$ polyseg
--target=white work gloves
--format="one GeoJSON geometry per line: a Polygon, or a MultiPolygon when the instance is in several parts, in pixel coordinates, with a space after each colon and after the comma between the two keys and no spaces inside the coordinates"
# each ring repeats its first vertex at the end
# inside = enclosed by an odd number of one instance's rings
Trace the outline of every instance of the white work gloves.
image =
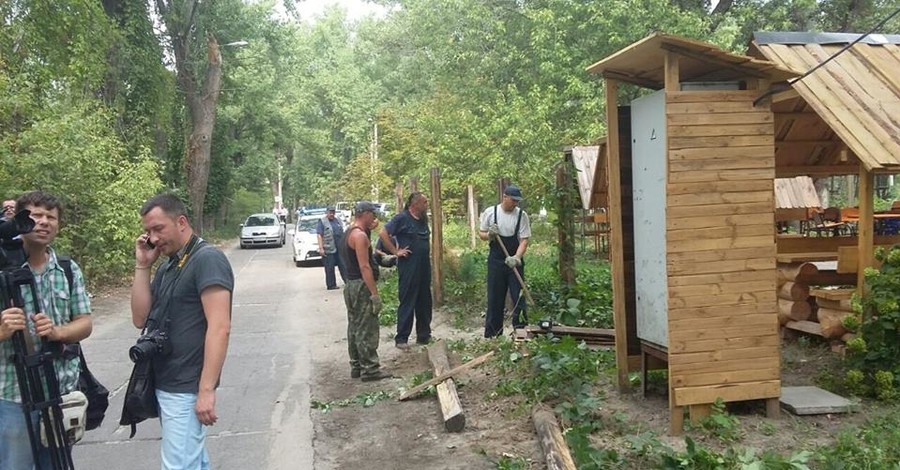
{"type": "Polygon", "coordinates": [[[505,263],[508,267],[513,268],[515,268],[521,265],[521,261],[518,257],[514,256],[509,256],[505,259],[505,263]]]}
{"type": "Polygon", "coordinates": [[[499,237],[499,227],[497,223],[494,223],[489,226],[488,231],[489,238],[499,237]]]}

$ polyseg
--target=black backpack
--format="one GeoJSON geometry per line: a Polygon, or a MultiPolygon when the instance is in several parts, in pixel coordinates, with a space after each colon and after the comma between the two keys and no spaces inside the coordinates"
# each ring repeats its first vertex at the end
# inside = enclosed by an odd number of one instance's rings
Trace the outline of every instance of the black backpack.
{"type": "MultiPolygon", "coordinates": [[[[99,427],[104,419],[109,403],[108,399],[109,393],[108,389],[100,383],[90,371],[87,365],[80,343],[66,345],[65,354],[71,357],[77,356],[81,358],[79,380],[76,389],[85,394],[88,400],[88,405],[86,413],[86,429],[91,430],[99,427]]],[[[71,295],[74,285],[74,277],[71,258],[67,256],[57,256],[57,262],[64,269],[71,295]]]]}

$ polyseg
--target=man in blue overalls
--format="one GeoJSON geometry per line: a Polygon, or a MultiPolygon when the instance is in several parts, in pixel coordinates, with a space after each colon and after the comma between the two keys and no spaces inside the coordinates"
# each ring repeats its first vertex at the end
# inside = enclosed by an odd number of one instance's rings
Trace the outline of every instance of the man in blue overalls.
{"type": "Polygon", "coordinates": [[[522,295],[522,287],[512,270],[517,270],[524,281],[524,264],[523,259],[531,233],[529,215],[517,205],[522,199],[521,190],[516,186],[510,185],[506,187],[500,204],[486,208],[481,217],[479,238],[490,242],[490,251],[488,257],[487,292],[487,307],[484,337],[489,338],[503,334],[503,317],[505,298],[508,291],[514,304],[512,319],[513,328],[523,328],[527,323],[525,299],[522,295]],[[510,256],[506,256],[499,243],[504,245],[510,256]]]}
{"type": "Polygon", "coordinates": [[[384,247],[388,252],[397,256],[397,267],[399,274],[399,300],[397,330],[395,345],[402,350],[408,348],[408,340],[415,320],[416,344],[428,344],[431,340],[432,303],[430,251],[430,231],[427,218],[428,198],[420,192],[413,192],[408,199],[404,211],[398,214],[384,226],[379,235],[384,247]]]}

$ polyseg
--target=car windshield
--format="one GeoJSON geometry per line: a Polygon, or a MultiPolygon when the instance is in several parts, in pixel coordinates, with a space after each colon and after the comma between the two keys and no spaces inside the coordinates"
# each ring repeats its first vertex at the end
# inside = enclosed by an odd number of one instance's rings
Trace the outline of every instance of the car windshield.
{"type": "Polygon", "coordinates": [[[318,219],[311,219],[307,220],[300,220],[297,224],[297,232],[306,232],[315,233],[318,219]]]}
{"type": "Polygon", "coordinates": [[[247,220],[245,225],[250,227],[263,226],[273,226],[277,225],[276,220],[274,216],[270,217],[262,216],[250,216],[247,220]]]}

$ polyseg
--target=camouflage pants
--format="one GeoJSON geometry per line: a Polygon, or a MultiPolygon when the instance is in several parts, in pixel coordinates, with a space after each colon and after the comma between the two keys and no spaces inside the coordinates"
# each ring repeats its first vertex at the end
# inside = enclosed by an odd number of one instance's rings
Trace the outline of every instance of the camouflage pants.
{"type": "Polygon", "coordinates": [[[343,293],[348,317],[348,325],[347,336],[351,369],[360,370],[362,376],[369,375],[377,373],[380,366],[377,351],[379,343],[379,322],[378,317],[372,310],[371,294],[362,279],[357,280],[349,280],[344,287],[343,293]]]}

